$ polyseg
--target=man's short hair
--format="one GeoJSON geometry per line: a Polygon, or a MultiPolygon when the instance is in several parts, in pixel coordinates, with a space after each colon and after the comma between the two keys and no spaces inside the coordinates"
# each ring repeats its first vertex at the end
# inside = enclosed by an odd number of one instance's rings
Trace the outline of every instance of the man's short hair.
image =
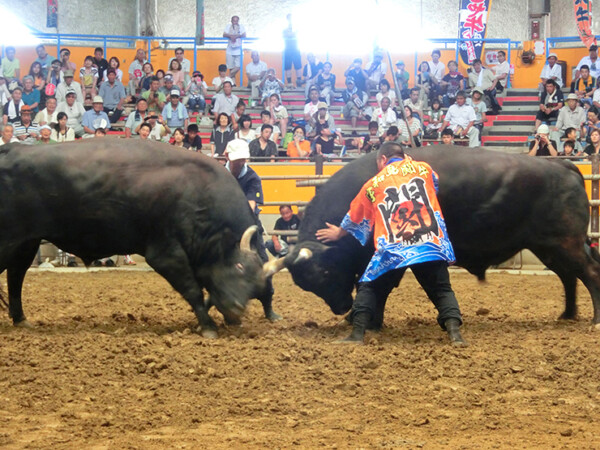
{"type": "Polygon", "coordinates": [[[414,88],[411,88],[410,92],[412,95],[412,92],[416,92],[418,93],[420,92],[420,88],[416,87],[412,87],[414,88]]]}
{"type": "Polygon", "coordinates": [[[291,212],[292,210],[292,206],[289,204],[282,204],[281,206],[280,204],[279,210],[281,213],[283,209],[288,208],[289,208],[291,212]]]}
{"type": "Polygon", "coordinates": [[[139,130],[140,129],[141,131],[141,128],[146,127],[151,131],[152,129],[151,124],[147,122],[143,122],[140,126],[139,130]]]}
{"type": "Polygon", "coordinates": [[[36,51],[40,49],[45,49],[45,48],[44,44],[39,44],[35,49],[36,51]]]}
{"type": "Polygon", "coordinates": [[[379,127],[378,122],[374,121],[370,121],[368,125],[368,129],[378,129],[379,127]]]}
{"type": "Polygon", "coordinates": [[[405,156],[404,150],[400,144],[395,142],[390,142],[386,142],[379,148],[377,157],[378,159],[384,156],[388,159],[398,156],[404,158],[405,156]]]}
{"type": "Polygon", "coordinates": [[[262,116],[266,116],[271,117],[271,113],[267,110],[262,110],[260,114],[262,118],[262,116]]]}
{"type": "Polygon", "coordinates": [[[197,124],[193,124],[188,125],[187,131],[190,132],[198,133],[199,129],[197,124]]]}
{"type": "Polygon", "coordinates": [[[155,81],[161,82],[160,81],[160,79],[155,75],[153,75],[150,79],[151,83],[155,81]]]}
{"type": "Polygon", "coordinates": [[[177,47],[174,51],[176,54],[178,51],[182,51],[180,52],[184,53],[184,49],[181,47],[177,47]]]}
{"type": "Polygon", "coordinates": [[[266,129],[270,129],[271,131],[273,130],[273,126],[269,124],[263,124],[261,127],[261,133],[266,129]]]}
{"type": "Polygon", "coordinates": [[[442,131],[441,136],[454,136],[454,135],[453,131],[449,128],[446,128],[442,131]]]}
{"type": "Polygon", "coordinates": [[[577,130],[573,127],[567,127],[569,128],[565,129],[564,133],[564,137],[566,137],[571,133],[577,130]]]}
{"type": "Polygon", "coordinates": [[[498,50],[498,54],[503,54],[501,55],[506,56],[506,52],[504,50],[500,50],[499,52],[498,50]]]}
{"type": "Polygon", "coordinates": [[[106,130],[103,128],[97,128],[94,132],[94,134],[99,134],[106,135],[106,130]]]}
{"type": "Polygon", "coordinates": [[[478,63],[481,64],[482,64],[482,63],[481,59],[477,59],[473,60],[473,61],[471,65],[473,65],[473,66],[478,63]]]}
{"type": "Polygon", "coordinates": [[[397,126],[393,125],[388,128],[387,135],[390,135],[395,136],[399,134],[399,129],[397,126]]]}
{"type": "Polygon", "coordinates": [[[441,53],[439,49],[436,49],[432,51],[431,55],[434,56],[432,55],[436,54],[441,57],[441,53]]]}
{"type": "Polygon", "coordinates": [[[11,50],[16,53],[16,50],[14,46],[7,46],[5,49],[6,53],[7,52],[10,50],[11,50]]]}
{"type": "Polygon", "coordinates": [[[102,47],[97,47],[94,49],[94,53],[97,52],[102,52],[100,53],[104,54],[104,51],[102,47]]]}
{"type": "Polygon", "coordinates": [[[564,141],[563,148],[569,146],[574,149],[575,147],[575,142],[571,140],[564,141]]]}
{"type": "Polygon", "coordinates": [[[60,60],[56,59],[55,59],[51,62],[51,66],[52,65],[56,63],[60,64],[61,63],[60,60]]]}
{"type": "Polygon", "coordinates": [[[276,98],[280,101],[281,101],[281,99],[278,93],[274,93],[270,95],[270,99],[271,98],[275,97],[276,98]]]}
{"type": "Polygon", "coordinates": [[[62,48],[60,52],[60,54],[65,53],[69,54],[70,55],[71,53],[69,49],[67,48],[62,48]]]}
{"type": "Polygon", "coordinates": [[[232,83],[229,81],[224,81],[222,84],[223,88],[227,83],[229,86],[232,86],[232,83]]]}
{"type": "Polygon", "coordinates": [[[467,96],[465,92],[466,91],[460,90],[455,94],[455,98],[460,96],[466,99],[467,97],[467,96]]]}
{"type": "Polygon", "coordinates": [[[116,72],[115,68],[111,68],[113,67],[109,68],[108,68],[106,72],[107,76],[110,74],[115,74],[116,76],[116,72]]]}
{"type": "Polygon", "coordinates": [[[581,66],[580,69],[581,70],[585,69],[589,71],[590,69],[588,65],[585,64],[581,66]]]}
{"type": "Polygon", "coordinates": [[[5,128],[8,127],[12,128],[14,132],[14,125],[12,123],[8,123],[4,125],[2,129],[3,132],[5,128]]]}
{"type": "Polygon", "coordinates": [[[141,97],[137,100],[136,105],[137,105],[141,102],[146,102],[147,104],[147,100],[145,98],[141,97]]]}
{"type": "Polygon", "coordinates": [[[220,64],[218,67],[218,71],[221,72],[226,72],[227,70],[227,65],[223,64],[220,64]]]}

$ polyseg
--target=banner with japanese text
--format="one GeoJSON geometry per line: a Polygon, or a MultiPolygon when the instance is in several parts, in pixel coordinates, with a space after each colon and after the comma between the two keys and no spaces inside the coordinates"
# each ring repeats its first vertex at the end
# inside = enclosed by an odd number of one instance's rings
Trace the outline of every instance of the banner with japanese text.
{"type": "Polygon", "coordinates": [[[51,28],[57,28],[58,16],[57,12],[58,6],[58,0],[47,0],[47,23],[46,27],[51,28]]]}
{"type": "MultiPolygon", "coordinates": [[[[488,16],[492,0],[460,0],[459,21],[459,39],[485,39],[487,27],[488,16]]],[[[460,57],[465,64],[471,65],[473,60],[481,58],[484,46],[484,42],[460,42],[459,47],[460,57]]]]}
{"type": "Polygon", "coordinates": [[[574,10],[577,29],[581,39],[585,46],[589,48],[591,45],[596,44],[596,39],[591,29],[592,21],[592,0],[574,0],[574,10]]]}

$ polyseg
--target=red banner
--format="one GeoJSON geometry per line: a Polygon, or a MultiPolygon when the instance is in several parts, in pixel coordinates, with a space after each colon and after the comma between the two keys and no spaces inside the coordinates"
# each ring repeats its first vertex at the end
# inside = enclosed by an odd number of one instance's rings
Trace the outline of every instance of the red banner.
{"type": "Polygon", "coordinates": [[[576,24],[581,39],[585,46],[589,48],[592,45],[597,43],[594,35],[591,30],[592,20],[592,0],[574,0],[574,8],[576,24]]]}

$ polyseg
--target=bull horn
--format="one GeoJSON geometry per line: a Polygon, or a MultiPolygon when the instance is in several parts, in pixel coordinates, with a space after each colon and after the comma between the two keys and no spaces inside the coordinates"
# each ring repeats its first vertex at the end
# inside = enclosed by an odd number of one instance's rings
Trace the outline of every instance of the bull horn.
{"type": "Polygon", "coordinates": [[[252,225],[245,230],[242,236],[240,243],[240,249],[243,250],[247,251],[251,251],[250,243],[253,236],[256,232],[258,228],[258,226],[256,225],[252,225]]]}
{"type": "Polygon", "coordinates": [[[313,254],[312,255],[312,251],[306,248],[301,248],[298,254],[298,255],[293,264],[297,264],[299,262],[307,260],[311,258],[313,254]]]}
{"type": "Polygon", "coordinates": [[[264,263],[263,268],[263,273],[265,277],[269,277],[282,270],[285,266],[285,258],[278,258],[264,263]]]}

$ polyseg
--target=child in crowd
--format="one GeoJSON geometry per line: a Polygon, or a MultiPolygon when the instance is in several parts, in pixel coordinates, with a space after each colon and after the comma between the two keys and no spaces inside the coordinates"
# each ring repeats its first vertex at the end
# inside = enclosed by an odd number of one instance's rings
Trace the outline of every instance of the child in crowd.
{"type": "Polygon", "coordinates": [[[202,147],[202,140],[198,133],[199,129],[197,124],[190,124],[187,129],[187,133],[184,138],[184,143],[188,144],[190,150],[195,151],[201,151],[202,147]]]}
{"type": "Polygon", "coordinates": [[[231,78],[227,76],[227,65],[221,63],[218,67],[219,76],[214,78],[212,81],[212,84],[215,89],[216,94],[222,90],[222,86],[225,81],[229,81],[233,87],[235,84],[231,78]]]}
{"type": "Polygon", "coordinates": [[[479,87],[475,87],[472,92],[471,98],[467,99],[467,104],[473,107],[476,115],[476,119],[473,126],[479,130],[479,135],[482,136],[482,131],[486,117],[487,107],[483,98],[483,90],[479,87]]]}
{"type": "Polygon", "coordinates": [[[443,130],[441,134],[441,138],[442,144],[447,145],[454,145],[454,135],[452,130],[448,127],[443,130]]]}
{"type": "Polygon", "coordinates": [[[559,156],[575,156],[579,154],[580,152],[575,149],[576,143],[577,142],[572,140],[568,140],[563,143],[563,149],[560,153],[559,151],[559,156]]]}
{"type": "Polygon", "coordinates": [[[188,101],[187,105],[189,114],[193,111],[199,112],[199,117],[201,117],[205,110],[206,106],[207,85],[204,81],[203,75],[198,71],[194,71],[191,80],[186,88],[186,94],[188,97],[188,101]]]}
{"type": "Polygon", "coordinates": [[[424,137],[428,139],[439,139],[439,131],[443,124],[443,112],[441,108],[441,102],[437,99],[433,99],[431,106],[431,110],[429,114],[429,119],[428,124],[424,132],[424,137]]]}
{"type": "MultiPolygon", "coordinates": [[[[565,130],[564,135],[560,142],[558,152],[564,152],[563,148],[566,141],[572,141],[574,146],[575,154],[583,152],[583,146],[577,138],[577,131],[574,127],[570,127],[565,130]]],[[[593,128],[589,130],[586,130],[586,134],[589,139],[589,133],[590,135],[593,128]]]]}
{"type": "Polygon", "coordinates": [[[273,93],[270,97],[269,110],[273,119],[274,124],[279,126],[281,133],[282,138],[285,138],[287,132],[288,120],[289,115],[287,109],[281,104],[281,100],[279,94],[273,93]]]}

